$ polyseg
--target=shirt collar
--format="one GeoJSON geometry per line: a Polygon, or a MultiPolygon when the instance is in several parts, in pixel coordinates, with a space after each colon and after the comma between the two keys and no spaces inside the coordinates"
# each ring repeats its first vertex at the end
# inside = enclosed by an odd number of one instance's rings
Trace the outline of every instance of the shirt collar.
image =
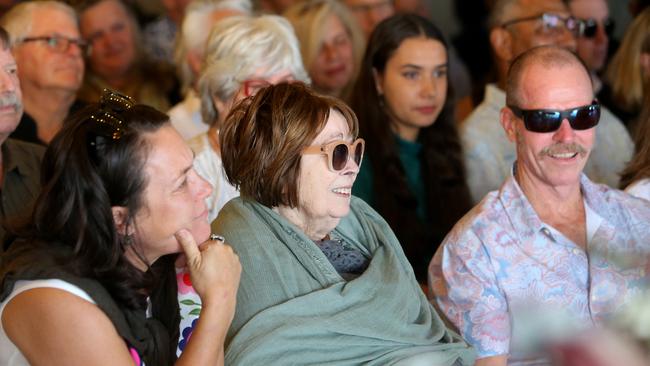
{"type": "MultiPolygon", "coordinates": [[[[513,163],[510,175],[501,188],[499,192],[499,200],[505,212],[518,236],[523,240],[531,237],[546,228],[547,225],[541,220],[520,187],[514,176],[516,168],[517,162],[513,163]]],[[[584,202],[596,213],[605,217],[607,212],[605,199],[603,191],[605,188],[591,182],[585,174],[581,172],[580,183],[584,202]]]]}
{"type": "Polygon", "coordinates": [[[12,153],[12,149],[10,147],[10,143],[7,143],[6,139],[5,142],[1,145],[2,153],[2,164],[3,172],[6,176],[6,173],[11,171],[16,170],[20,173],[20,168],[17,159],[15,159],[12,153]]]}

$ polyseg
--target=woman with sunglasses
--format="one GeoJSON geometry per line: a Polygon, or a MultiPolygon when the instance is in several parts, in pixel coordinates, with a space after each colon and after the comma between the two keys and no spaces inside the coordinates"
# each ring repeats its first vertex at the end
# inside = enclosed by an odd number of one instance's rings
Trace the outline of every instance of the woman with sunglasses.
{"type": "Polygon", "coordinates": [[[5,365],[144,365],[223,365],[223,341],[232,318],[241,268],[237,256],[219,235],[210,235],[205,198],[210,192],[210,185],[192,170],[192,152],[169,122],[168,116],[148,106],[134,104],[129,97],[105,91],[100,102],[90,105],[70,118],[50,144],[43,160],[42,171],[43,189],[35,205],[31,221],[16,231],[16,238],[1,258],[0,317],[0,364],[5,365]],[[179,317],[173,264],[179,252],[184,253],[192,282],[202,301],[201,317],[183,354],[176,361],[179,317]]]}
{"type": "Polygon", "coordinates": [[[367,142],[367,157],[353,188],[353,194],[365,200],[383,216],[395,232],[421,284],[426,287],[428,265],[439,244],[450,229],[472,206],[466,182],[458,134],[453,119],[453,109],[449,99],[447,46],[440,31],[426,19],[415,15],[398,15],[381,22],[371,36],[350,104],[359,118],[360,133],[367,142]]]}
{"type": "MultiPolygon", "coordinates": [[[[219,211],[229,200],[239,195],[237,189],[227,181],[223,171],[219,138],[220,127],[233,106],[239,101],[254,94],[262,87],[288,80],[309,80],[303,67],[296,37],[289,23],[279,16],[266,15],[258,17],[234,16],[217,22],[211,32],[206,45],[204,65],[198,81],[198,88],[201,101],[201,113],[204,122],[210,126],[207,132],[199,135],[187,142],[195,153],[194,167],[199,175],[205,179],[212,185],[213,189],[206,201],[208,208],[208,222],[213,222],[219,211]]],[[[182,318],[180,328],[181,336],[178,353],[183,351],[195,325],[201,306],[201,300],[191,287],[188,274],[178,268],[180,310],[182,318]]]]}
{"type": "Polygon", "coordinates": [[[224,166],[229,182],[239,188],[241,195],[225,205],[211,226],[227,237],[239,255],[246,272],[242,274],[235,317],[227,336],[226,364],[231,365],[299,364],[327,365],[385,365],[407,360],[428,365],[468,365],[473,363],[473,353],[458,336],[447,329],[421,290],[395,236],[382,218],[363,201],[351,196],[351,189],[363,159],[364,141],[357,138],[357,120],[350,108],[340,100],[319,95],[300,83],[284,83],[266,87],[234,108],[221,129],[220,138],[224,166]]]}

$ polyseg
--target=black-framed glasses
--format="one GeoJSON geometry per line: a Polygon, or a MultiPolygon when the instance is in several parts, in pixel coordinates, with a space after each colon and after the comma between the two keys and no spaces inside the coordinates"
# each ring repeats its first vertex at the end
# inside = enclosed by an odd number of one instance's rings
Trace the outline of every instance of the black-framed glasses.
{"type": "Polygon", "coordinates": [[[592,104],[564,110],[537,109],[527,110],[521,109],[515,106],[508,106],[515,116],[523,120],[526,129],[532,132],[542,133],[553,132],[559,129],[563,120],[567,118],[573,130],[586,130],[594,127],[599,123],[600,115],[600,106],[595,99],[592,104]]]}
{"type": "Polygon", "coordinates": [[[314,145],[304,148],[303,154],[322,154],[327,156],[328,167],[331,171],[336,172],[343,170],[346,166],[348,161],[351,158],[359,167],[361,164],[365,147],[365,142],[361,137],[351,143],[341,140],[334,141],[323,145],[314,145]]]}
{"type": "Polygon", "coordinates": [[[82,54],[86,55],[90,55],[91,48],[88,43],[81,39],[74,38],[70,38],[58,35],[52,36],[43,36],[29,37],[23,38],[18,40],[17,43],[40,42],[44,42],[48,48],[58,53],[64,53],[68,51],[70,46],[74,44],[79,48],[82,54]]]}
{"type": "MultiPolygon", "coordinates": [[[[593,38],[596,36],[599,25],[599,21],[593,18],[589,18],[587,19],[580,19],[580,36],[586,38],[593,38]]],[[[608,37],[612,36],[615,28],[615,24],[614,20],[610,18],[607,18],[602,21],[602,25],[604,32],[608,37]]]]}
{"type": "Polygon", "coordinates": [[[126,123],[121,114],[135,105],[134,99],[121,93],[108,89],[104,89],[100,98],[98,109],[90,115],[88,131],[93,136],[88,136],[88,142],[94,153],[96,155],[99,147],[105,145],[106,143],[118,140],[122,137],[126,123]]]}
{"type": "Polygon", "coordinates": [[[572,16],[565,17],[554,13],[543,13],[543,14],[520,18],[518,18],[502,23],[500,27],[504,28],[521,22],[541,20],[543,27],[546,32],[557,30],[563,27],[565,28],[574,34],[578,34],[580,27],[579,20],[572,16]]]}

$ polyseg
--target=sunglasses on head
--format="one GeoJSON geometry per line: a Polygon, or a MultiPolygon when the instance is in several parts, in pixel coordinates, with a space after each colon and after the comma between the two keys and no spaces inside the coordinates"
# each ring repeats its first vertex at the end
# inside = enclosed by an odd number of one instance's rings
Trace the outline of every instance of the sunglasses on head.
{"type": "Polygon", "coordinates": [[[320,154],[327,155],[328,167],[331,171],[336,172],[343,170],[346,166],[349,159],[352,158],[355,163],[360,167],[362,160],[365,146],[365,142],[361,137],[350,143],[340,140],[321,145],[315,145],[306,147],[303,151],[303,154],[320,154]]]}
{"type": "MultiPolygon", "coordinates": [[[[599,22],[593,18],[587,19],[580,19],[580,36],[586,38],[592,38],[596,36],[597,30],[599,26],[599,22]]],[[[613,20],[609,18],[602,21],[602,26],[606,35],[611,38],[614,30],[615,24],[613,20]]]]}
{"type": "Polygon", "coordinates": [[[598,124],[600,117],[600,105],[594,100],[592,104],[565,110],[554,110],[540,109],[524,110],[514,106],[508,106],[515,116],[522,119],[527,130],[532,132],[543,133],[552,132],[558,130],[563,120],[567,118],[573,130],[585,130],[594,127],[598,124]]]}

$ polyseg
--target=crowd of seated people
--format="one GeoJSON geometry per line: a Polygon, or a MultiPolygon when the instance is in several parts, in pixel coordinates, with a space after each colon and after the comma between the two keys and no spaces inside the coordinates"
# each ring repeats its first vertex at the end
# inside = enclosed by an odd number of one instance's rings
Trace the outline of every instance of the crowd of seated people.
{"type": "Polygon", "coordinates": [[[608,0],[495,0],[482,2],[482,37],[450,39],[432,19],[428,1],[394,0],[160,0],[158,13],[149,13],[152,3],[127,0],[12,1],[0,15],[0,364],[12,366],[51,364],[180,365],[548,365],[644,365],[650,363],[650,337],[644,332],[650,275],[650,12],[647,1],[635,1],[628,7],[634,18],[617,41],[608,0]],[[486,60],[463,60],[473,46],[486,60]],[[470,75],[482,62],[493,70],[470,75]]]}

